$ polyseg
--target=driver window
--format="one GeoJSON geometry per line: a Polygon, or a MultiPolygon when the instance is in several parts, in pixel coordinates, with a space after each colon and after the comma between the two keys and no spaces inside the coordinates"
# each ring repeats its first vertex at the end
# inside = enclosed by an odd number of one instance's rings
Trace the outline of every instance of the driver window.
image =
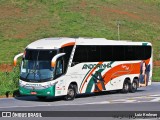
{"type": "Polygon", "coordinates": [[[59,60],[57,61],[56,72],[56,76],[59,75],[61,75],[63,72],[63,60],[59,60]]]}

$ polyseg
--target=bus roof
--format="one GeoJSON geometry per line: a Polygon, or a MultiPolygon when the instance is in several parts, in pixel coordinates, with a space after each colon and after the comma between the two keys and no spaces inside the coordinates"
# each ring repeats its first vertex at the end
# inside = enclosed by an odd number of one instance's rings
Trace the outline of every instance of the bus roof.
{"type": "Polygon", "coordinates": [[[110,40],[103,38],[80,38],[76,39],[76,45],[145,45],[143,44],[151,45],[151,43],[147,42],[133,42],[130,40],[110,40]]]}
{"type": "Polygon", "coordinates": [[[147,42],[134,42],[127,40],[129,41],[125,40],[108,40],[104,38],[70,38],[60,37],[58,38],[46,38],[38,40],[32,43],[27,46],[28,49],[58,49],[66,46],[75,45],[151,45],[151,43],[147,42]]]}
{"type": "Polygon", "coordinates": [[[36,41],[32,43],[27,46],[28,49],[57,49],[62,47],[66,45],[69,45],[70,43],[74,45],[75,43],[75,38],[43,38],[45,39],[41,39],[36,41]]]}

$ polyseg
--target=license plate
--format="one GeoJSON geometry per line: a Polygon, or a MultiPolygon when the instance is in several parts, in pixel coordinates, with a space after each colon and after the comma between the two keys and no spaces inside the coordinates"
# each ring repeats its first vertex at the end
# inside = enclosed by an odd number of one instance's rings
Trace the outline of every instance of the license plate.
{"type": "Polygon", "coordinates": [[[35,92],[31,92],[32,95],[36,95],[38,93],[35,92]]]}

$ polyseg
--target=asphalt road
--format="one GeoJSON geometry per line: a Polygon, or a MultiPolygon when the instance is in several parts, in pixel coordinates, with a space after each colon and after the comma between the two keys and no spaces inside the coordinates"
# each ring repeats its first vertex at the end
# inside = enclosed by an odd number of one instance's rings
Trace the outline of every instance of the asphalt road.
{"type": "MultiPolygon", "coordinates": [[[[160,111],[160,83],[152,83],[152,85],[143,88],[139,88],[137,92],[135,93],[122,94],[122,93],[113,92],[107,93],[109,92],[104,92],[100,94],[80,95],[74,100],[72,101],[65,101],[61,98],[50,98],[45,101],[39,101],[36,97],[32,96],[19,97],[15,98],[1,98],[0,101],[0,111],[74,111],[73,114],[76,111],[116,111],[160,111]]],[[[95,115],[90,115],[93,116],[97,116],[95,115]]],[[[63,117],[63,115],[60,116],[63,117]]]]}

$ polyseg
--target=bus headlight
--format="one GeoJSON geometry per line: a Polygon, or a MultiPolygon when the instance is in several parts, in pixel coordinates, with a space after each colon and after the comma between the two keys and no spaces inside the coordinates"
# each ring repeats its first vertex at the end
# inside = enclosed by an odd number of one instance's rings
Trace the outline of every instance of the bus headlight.
{"type": "Polygon", "coordinates": [[[24,85],[22,81],[20,79],[19,81],[19,86],[23,87],[24,85]]]}
{"type": "Polygon", "coordinates": [[[57,84],[58,82],[59,81],[52,83],[50,83],[52,82],[48,83],[49,84],[42,87],[48,88],[53,86],[57,84]]]}

